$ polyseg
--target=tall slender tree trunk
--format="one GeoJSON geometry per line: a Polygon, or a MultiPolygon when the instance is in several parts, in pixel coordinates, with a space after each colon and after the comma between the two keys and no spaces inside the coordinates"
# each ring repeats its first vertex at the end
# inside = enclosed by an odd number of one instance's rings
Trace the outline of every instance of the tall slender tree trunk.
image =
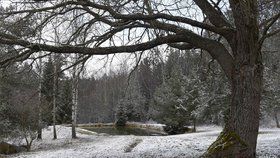
{"type": "Polygon", "coordinates": [[[57,98],[58,82],[58,60],[56,55],[54,55],[54,73],[53,88],[54,88],[53,91],[53,109],[52,113],[53,117],[53,139],[57,139],[56,123],[56,112],[57,102],[57,98]]]}
{"type": "Polygon", "coordinates": [[[193,132],[196,132],[196,118],[194,118],[193,121],[193,132]]]}
{"type": "Polygon", "coordinates": [[[79,78],[77,71],[76,65],[74,65],[73,70],[72,88],[72,137],[73,139],[77,138],[76,134],[77,118],[77,114],[78,98],[78,76],[79,78]]]}
{"type": "MultiPolygon", "coordinates": [[[[42,103],[42,60],[43,59],[39,58],[39,97],[38,95],[39,99],[38,107],[38,124],[37,135],[37,139],[42,139],[42,107],[41,109],[42,103]]],[[[40,55],[38,56],[41,56],[41,52],[40,55]]]]}
{"type": "Polygon", "coordinates": [[[230,0],[230,3],[235,21],[236,32],[229,43],[230,43],[234,58],[234,69],[232,72],[231,82],[232,88],[232,95],[230,107],[230,113],[229,120],[226,124],[226,126],[216,141],[209,147],[207,156],[216,158],[223,157],[246,158],[256,158],[256,148],[259,125],[260,109],[260,104],[262,88],[263,65],[262,64],[261,53],[259,41],[259,30],[257,18],[257,0],[252,0],[242,1],[230,0]]]}
{"type": "MultiPolygon", "coordinates": [[[[41,140],[42,138],[42,130],[43,126],[42,115],[42,92],[43,76],[43,69],[42,60],[41,55],[42,57],[42,52],[39,52],[39,89],[38,87],[39,91],[39,95],[38,98],[39,96],[38,112],[38,126],[37,135],[37,139],[41,140]]],[[[39,35],[39,41],[38,41],[40,44],[42,35],[42,30],[40,30],[39,35]]],[[[39,18],[41,20],[42,20],[42,16],[40,13],[39,18]]],[[[37,5],[38,8],[41,7],[39,3],[37,5]]]]}
{"type": "MultiPolygon", "coordinates": [[[[81,70],[77,70],[80,68],[77,69],[77,65],[74,65],[73,69],[72,80],[72,138],[75,139],[77,138],[76,132],[77,120],[77,116],[78,98],[78,85],[79,75],[81,70]]],[[[74,20],[73,30],[76,30],[78,27],[78,23],[81,22],[79,18],[78,18],[74,20]]],[[[78,13],[79,14],[77,10],[74,10],[73,15],[73,17],[77,17],[78,13]]],[[[75,54],[74,57],[75,62],[77,62],[79,57],[78,54],[75,54]]],[[[78,39],[77,38],[74,42],[76,43],[78,39]]]]}
{"type": "Polygon", "coordinates": [[[280,128],[280,124],[279,123],[277,110],[275,110],[274,115],[275,120],[276,124],[276,127],[279,128],[280,128]]]}

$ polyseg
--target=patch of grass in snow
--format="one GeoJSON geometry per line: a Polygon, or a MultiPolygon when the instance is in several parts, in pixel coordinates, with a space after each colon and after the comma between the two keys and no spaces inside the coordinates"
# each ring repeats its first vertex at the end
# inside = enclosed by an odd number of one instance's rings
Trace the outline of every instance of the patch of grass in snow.
{"type": "Polygon", "coordinates": [[[125,152],[130,152],[139,144],[144,140],[140,139],[136,139],[135,141],[131,143],[127,148],[126,146],[125,152]]]}

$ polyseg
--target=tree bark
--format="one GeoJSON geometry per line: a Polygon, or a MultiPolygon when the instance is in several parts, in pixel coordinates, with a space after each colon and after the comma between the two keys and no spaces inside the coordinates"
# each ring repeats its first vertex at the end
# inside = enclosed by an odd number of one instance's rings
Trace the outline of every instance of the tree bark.
{"type": "Polygon", "coordinates": [[[215,142],[209,147],[208,152],[208,157],[225,157],[252,158],[256,157],[256,148],[258,132],[259,125],[260,109],[260,104],[262,88],[262,75],[263,67],[261,63],[258,59],[260,57],[254,57],[255,60],[251,61],[252,56],[260,56],[260,50],[257,50],[254,43],[240,42],[237,47],[237,56],[235,62],[235,72],[233,72],[232,85],[232,98],[230,108],[230,113],[229,120],[224,129],[224,130],[215,142]],[[224,143],[224,147],[217,147],[224,143]],[[248,50],[249,46],[252,50],[248,50]]]}
{"type": "Polygon", "coordinates": [[[234,76],[232,87],[232,100],[230,108],[230,118],[225,130],[227,132],[233,132],[239,136],[241,140],[245,142],[245,146],[246,150],[242,151],[239,149],[236,156],[239,157],[256,157],[256,147],[258,132],[259,124],[260,104],[262,84],[262,67],[257,65],[242,65],[239,70],[234,76]]]}
{"type": "Polygon", "coordinates": [[[230,79],[232,87],[231,96],[230,113],[229,120],[223,131],[215,142],[210,146],[206,155],[208,157],[226,157],[249,158],[256,158],[256,148],[259,125],[260,109],[260,104],[262,88],[262,84],[263,68],[259,40],[259,30],[257,18],[257,5],[255,0],[241,1],[231,0],[230,3],[235,21],[236,29],[235,34],[229,42],[234,56],[234,68],[230,79]]]}
{"type": "Polygon", "coordinates": [[[246,2],[241,2],[231,1],[231,5],[234,11],[234,17],[237,30],[234,40],[234,43],[231,45],[235,58],[234,64],[235,66],[232,79],[232,100],[230,108],[230,116],[229,123],[226,130],[231,131],[235,133],[240,137],[241,141],[244,141],[246,146],[246,150],[240,151],[238,152],[237,156],[242,157],[256,157],[256,148],[259,125],[260,109],[260,105],[262,89],[263,66],[262,62],[261,53],[259,42],[259,33],[257,9],[257,5],[255,0],[250,0],[246,2]]]}

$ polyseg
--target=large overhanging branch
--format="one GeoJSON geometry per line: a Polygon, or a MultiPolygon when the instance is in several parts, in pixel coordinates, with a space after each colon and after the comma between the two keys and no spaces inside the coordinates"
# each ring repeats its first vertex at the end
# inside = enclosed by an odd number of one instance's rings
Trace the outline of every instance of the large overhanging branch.
{"type": "Polygon", "coordinates": [[[224,47],[224,45],[219,42],[215,40],[209,39],[205,37],[203,37],[189,30],[170,24],[166,24],[156,21],[152,21],[150,26],[154,26],[156,28],[173,32],[177,34],[184,35],[184,40],[185,44],[178,44],[170,43],[169,45],[173,46],[178,48],[178,47],[182,48],[184,47],[189,49],[198,48],[208,51],[211,56],[218,61],[222,68],[225,72],[228,78],[232,79],[231,78],[233,67],[233,57],[229,54],[228,50],[224,47]]]}
{"type": "Polygon", "coordinates": [[[194,49],[196,48],[192,45],[188,43],[171,43],[167,45],[170,45],[168,46],[181,50],[187,50],[194,49]]]}
{"type": "Polygon", "coordinates": [[[82,47],[67,45],[56,46],[45,44],[38,44],[29,42],[25,40],[18,39],[10,35],[7,35],[3,33],[0,34],[0,44],[15,45],[27,48],[33,51],[46,51],[56,53],[62,53],[66,54],[73,53],[77,53],[87,55],[105,55],[117,53],[131,53],[139,51],[148,50],[163,44],[169,44],[182,42],[189,43],[194,46],[205,50],[209,52],[211,56],[219,62],[227,75],[230,79],[233,66],[233,58],[228,52],[223,45],[216,41],[210,39],[204,38],[189,31],[183,31],[175,35],[170,35],[156,38],[147,42],[143,42],[143,43],[125,46],[98,47],[91,48],[87,47],[82,47]]]}
{"type": "MultiPolygon", "coordinates": [[[[11,35],[0,32],[0,43],[2,44],[20,46],[30,50],[30,52],[45,51],[56,53],[63,53],[67,54],[72,53],[77,53],[85,55],[105,55],[117,53],[132,53],[151,49],[160,45],[167,44],[174,47],[185,46],[185,48],[199,48],[208,51],[212,57],[218,61],[228,77],[231,78],[231,76],[233,65],[233,57],[228,52],[226,48],[219,42],[199,35],[192,31],[177,24],[186,24],[210,31],[227,37],[233,33],[234,33],[234,29],[228,24],[221,13],[214,9],[206,10],[202,4],[198,6],[209,15],[210,20],[213,25],[208,24],[184,17],[160,13],[151,14],[137,13],[128,14],[120,13],[108,5],[102,5],[86,0],[79,1],[70,1],[62,2],[53,6],[49,7],[5,13],[5,15],[30,14],[31,13],[47,12],[51,18],[57,14],[65,13],[74,9],[82,10],[84,15],[85,12],[92,16],[93,18],[79,27],[75,33],[71,36],[69,38],[68,42],[56,46],[48,44],[35,43],[15,37],[11,35]],[[140,38],[137,40],[132,42],[128,45],[100,47],[98,43],[102,43],[109,39],[113,39],[116,34],[125,30],[140,28],[141,27],[147,30],[151,29],[163,31],[163,34],[155,36],[157,37],[146,42],[141,42],[146,38],[140,38]],[[82,43],[70,45],[71,41],[73,41],[77,34],[79,34],[84,27],[91,28],[89,27],[98,22],[110,27],[110,29],[95,37],[91,37],[82,43]]],[[[197,0],[197,3],[204,3],[204,2],[197,0]]]]}
{"type": "Polygon", "coordinates": [[[24,47],[30,49],[34,51],[46,51],[56,53],[62,53],[66,54],[73,53],[77,53],[87,55],[105,55],[117,53],[128,53],[140,51],[147,50],[152,48],[163,44],[170,43],[183,42],[185,38],[184,35],[170,35],[162,37],[159,37],[153,40],[152,40],[138,44],[130,45],[126,46],[122,46],[100,47],[91,48],[87,47],[82,47],[67,45],[55,46],[46,44],[32,43],[25,40],[12,38],[6,39],[7,35],[3,33],[0,33],[0,43],[3,44],[10,45],[14,45],[24,47]]]}

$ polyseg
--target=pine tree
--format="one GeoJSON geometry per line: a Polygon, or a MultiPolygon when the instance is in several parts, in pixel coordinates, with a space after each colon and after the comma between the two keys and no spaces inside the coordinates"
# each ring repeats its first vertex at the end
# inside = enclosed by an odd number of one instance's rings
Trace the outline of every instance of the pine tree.
{"type": "Polygon", "coordinates": [[[61,124],[62,123],[67,123],[65,124],[71,123],[71,117],[72,113],[71,107],[72,109],[72,93],[71,80],[67,79],[62,82],[63,84],[61,91],[61,95],[58,96],[60,96],[58,109],[57,112],[57,122],[61,124]]]}
{"type": "Polygon", "coordinates": [[[53,86],[54,69],[53,62],[50,56],[48,60],[45,64],[43,71],[43,76],[42,83],[43,81],[42,88],[42,92],[45,97],[47,101],[47,102],[51,103],[52,102],[53,86]]]}
{"type": "Polygon", "coordinates": [[[181,72],[180,66],[175,64],[170,73],[170,78],[169,78],[156,90],[154,98],[155,100],[155,107],[158,112],[156,116],[156,120],[157,120],[161,123],[165,124],[165,131],[170,134],[175,134],[187,132],[185,127],[188,123],[189,117],[187,109],[185,93],[184,86],[184,78],[181,72]]]}
{"type": "Polygon", "coordinates": [[[119,102],[118,107],[116,113],[117,119],[117,123],[119,118],[120,119],[122,120],[118,121],[122,123],[124,120],[129,121],[136,121],[138,122],[147,120],[147,112],[148,112],[146,104],[146,98],[142,95],[140,87],[140,84],[138,80],[138,73],[136,72],[134,73],[133,73],[129,81],[129,85],[128,86],[126,92],[124,96],[119,102]]]}
{"type": "Polygon", "coordinates": [[[186,107],[188,114],[189,118],[193,125],[193,129],[194,133],[196,131],[196,127],[197,119],[199,116],[198,111],[197,111],[199,106],[201,103],[200,99],[201,97],[201,93],[200,95],[201,88],[200,84],[199,79],[195,78],[188,77],[190,78],[186,79],[185,91],[186,107]]]}
{"type": "Polygon", "coordinates": [[[125,101],[121,100],[120,101],[117,108],[116,114],[116,118],[115,125],[118,126],[125,126],[128,118],[127,117],[127,113],[126,108],[124,104],[125,104],[125,101]]]}

